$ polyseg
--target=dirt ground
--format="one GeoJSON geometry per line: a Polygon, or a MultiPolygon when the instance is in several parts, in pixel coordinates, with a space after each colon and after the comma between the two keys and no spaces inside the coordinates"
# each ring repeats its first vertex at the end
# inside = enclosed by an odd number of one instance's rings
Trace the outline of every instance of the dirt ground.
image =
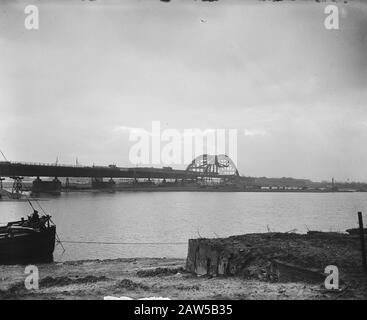
{"type": "Polygon", "coordinates": [[[39,277],[39,289],[26,290],[25,281],[29,274],[25,274],[25,265],[0,266],[0,299],[104,299],[104,297],[127,297],[135,299],[158,297],[173,299],[357,299],[367,299],[367,274],[362,272],[359,237],[348,235],[344,233],[331,233],[309,232],[308,234],[276,233],[249,234],[220,239],[196,239],[189,242],[194,245],[189,252],[187,260],[183,259],[148,258],[101,260],[92,260],[61,262],[37,265],[39,277]],[[325,290],[325,279],[324,268],[329,265],[336,265],[339,271],[339,290],[325,290]],[[226,257],[229,267],[224,275],[218,272],[219,257],[226,257]]]}
{"type": "Polygon", "coordinates": [[[103,299],[107,296],[114,297],[126,297],[137,299],[155,297],[161,297],[173,299],[311,299],[367,299],[367,293],[366,278],[355,278],[355,283],[344,284],[340,291],[331,292],[324,289],[322,284],[296,283],[276,283],[255,279],[245,279],[241,277],[213,277],[203,276],[199,277],[183,270],[185,263],[184,259],[139,258],[135,259],[93,260],[57,263],[38,265],[39,273],[39,290],[26,290],[24,282],[27,276],[25,272],[25,266],[0,266],[0,299],[103,299]]]}

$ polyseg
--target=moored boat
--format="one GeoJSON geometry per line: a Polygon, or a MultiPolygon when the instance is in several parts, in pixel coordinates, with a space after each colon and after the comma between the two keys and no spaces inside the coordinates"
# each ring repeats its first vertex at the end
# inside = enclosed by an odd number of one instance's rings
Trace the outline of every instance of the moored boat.
{"type": "Polygon", "coordinates": [[[8,222],[6,226],[0,227],[0,263],[3,264],[26,263],[45,262],[49,262],[53,260],[53,253],[55,245],[56,227],[51,221],[51,216],[47,215],[39,216],[38,211],[33,209],[33,213],[26,219],[23,218],[19,221],[8,222]]]}

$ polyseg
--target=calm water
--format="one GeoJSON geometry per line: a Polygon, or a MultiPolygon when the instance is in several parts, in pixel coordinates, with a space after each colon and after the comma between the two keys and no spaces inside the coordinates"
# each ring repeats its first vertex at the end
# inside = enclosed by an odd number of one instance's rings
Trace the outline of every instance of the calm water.
{"type": "MultiPolygon", "coordinates": [[[[61,240],[77,241],[121,242],[130,244],[85,244],[63,243],[67,251],[62,255],[59,245],[54,253],[55,260],[73,260],[99,258],[136,257],[186,257],[188,239],[198,237],[218,237],[255,232],[267,232],[267,226],[273,231],[288,231],[296,228],[298,232],[305,232],[309,229],[327,231],[341,231],[357,225],[357,211],[365,211],[367,220],[367,193],[259,193],[169,192],[165,193],[151,192],[121,192],[112,194],[106,193],[71,193],[56,197],[50,197],[39,203],[52,216],[61,240]],[[131,244],[131,243],[142,243],[183,242],[183,244],[131,244]]],[[[18,218],[32,212],[27,202],[0,202],[0,221],[4,222],[18,218]]]]}

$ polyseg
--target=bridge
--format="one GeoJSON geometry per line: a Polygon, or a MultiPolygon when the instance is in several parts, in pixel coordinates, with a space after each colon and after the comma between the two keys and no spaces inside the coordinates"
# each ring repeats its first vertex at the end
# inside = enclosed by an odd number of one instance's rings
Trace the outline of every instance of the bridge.
{"type": "Polygon", "coordinates": [[[21,180],[25,177],[37,177],[33,182],[32,191],[36,192],[49,191],[54,191],[59,192],[61,189],[61,183],[57,178],[91,178],[93,187],[99,188],[110,187],[114,185],[113,178],[125,178],[137,180],[138,179],[160,179],[164,180],[169,179],[185,181],[197,181],[201,179],[207,179],[218,178],[227,181],[237,181],[241,179],[238,171],[233,161],[226,155],[212,155],[204,154],[192,160],[185,170],[180,170],[169,167],[158,168],[150,167],[118,167],[113,165],[107,166],[76,166],[52,164],[13,162],[6,161],[0,162],[0,177],[9,177],[14,179],[14,190],[21,189],[21,180]],[[42,181],[40,177],[51,177],[55,179],[51,181],[42,181]],[[102,181],[107,177],[110,181],[102,181]]]}

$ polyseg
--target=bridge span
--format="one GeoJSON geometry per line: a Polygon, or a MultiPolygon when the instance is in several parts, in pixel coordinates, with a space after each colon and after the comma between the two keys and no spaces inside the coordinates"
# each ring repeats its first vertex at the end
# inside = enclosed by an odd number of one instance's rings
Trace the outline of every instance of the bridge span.
{"type": "Polygon", "coordinates": [[[113,165],[107,166],[90,166],[49,164],[35,163],[13,162],[6,161],[0,162],[0,177],[9,177],[14,179],[14,189],[21,188],[21,180],[25,177],[38,177],[34,180],[32,189],[35,191],[56,191],[61,190],[61,183],[57,178],[91,178],[95,187],[105,187],[114,184],[113,178],[148,179],[160,179],[164,180],[169,179],[185,181],[190,181],[204,179],[220,178],[226,181],[242,180],[235,165],[231,159],[225,155],[210,155],[204,154],[192,160],[185,170],[174,169],[170,167],[157,168],[151,167],[118,167],[113,165]],[[40,177],[53,177],[54,181],[42,181],[40,177]],[[103,181],[104,178],[109,178],[108,182],[103,181]]]}
{"type": "Polygon", "coordinates": [[[188,172],[185,170],[177,170],[166,168],[150,168],[146,167],[126,168],[111,166],[71,166],[51,164],[23,163],[19,162],[0,162],[0,177],[51,177],[102,178],[126,178],[177,179],[194,178],[198,177],[201,173],[193,172],[188,172]]]}

